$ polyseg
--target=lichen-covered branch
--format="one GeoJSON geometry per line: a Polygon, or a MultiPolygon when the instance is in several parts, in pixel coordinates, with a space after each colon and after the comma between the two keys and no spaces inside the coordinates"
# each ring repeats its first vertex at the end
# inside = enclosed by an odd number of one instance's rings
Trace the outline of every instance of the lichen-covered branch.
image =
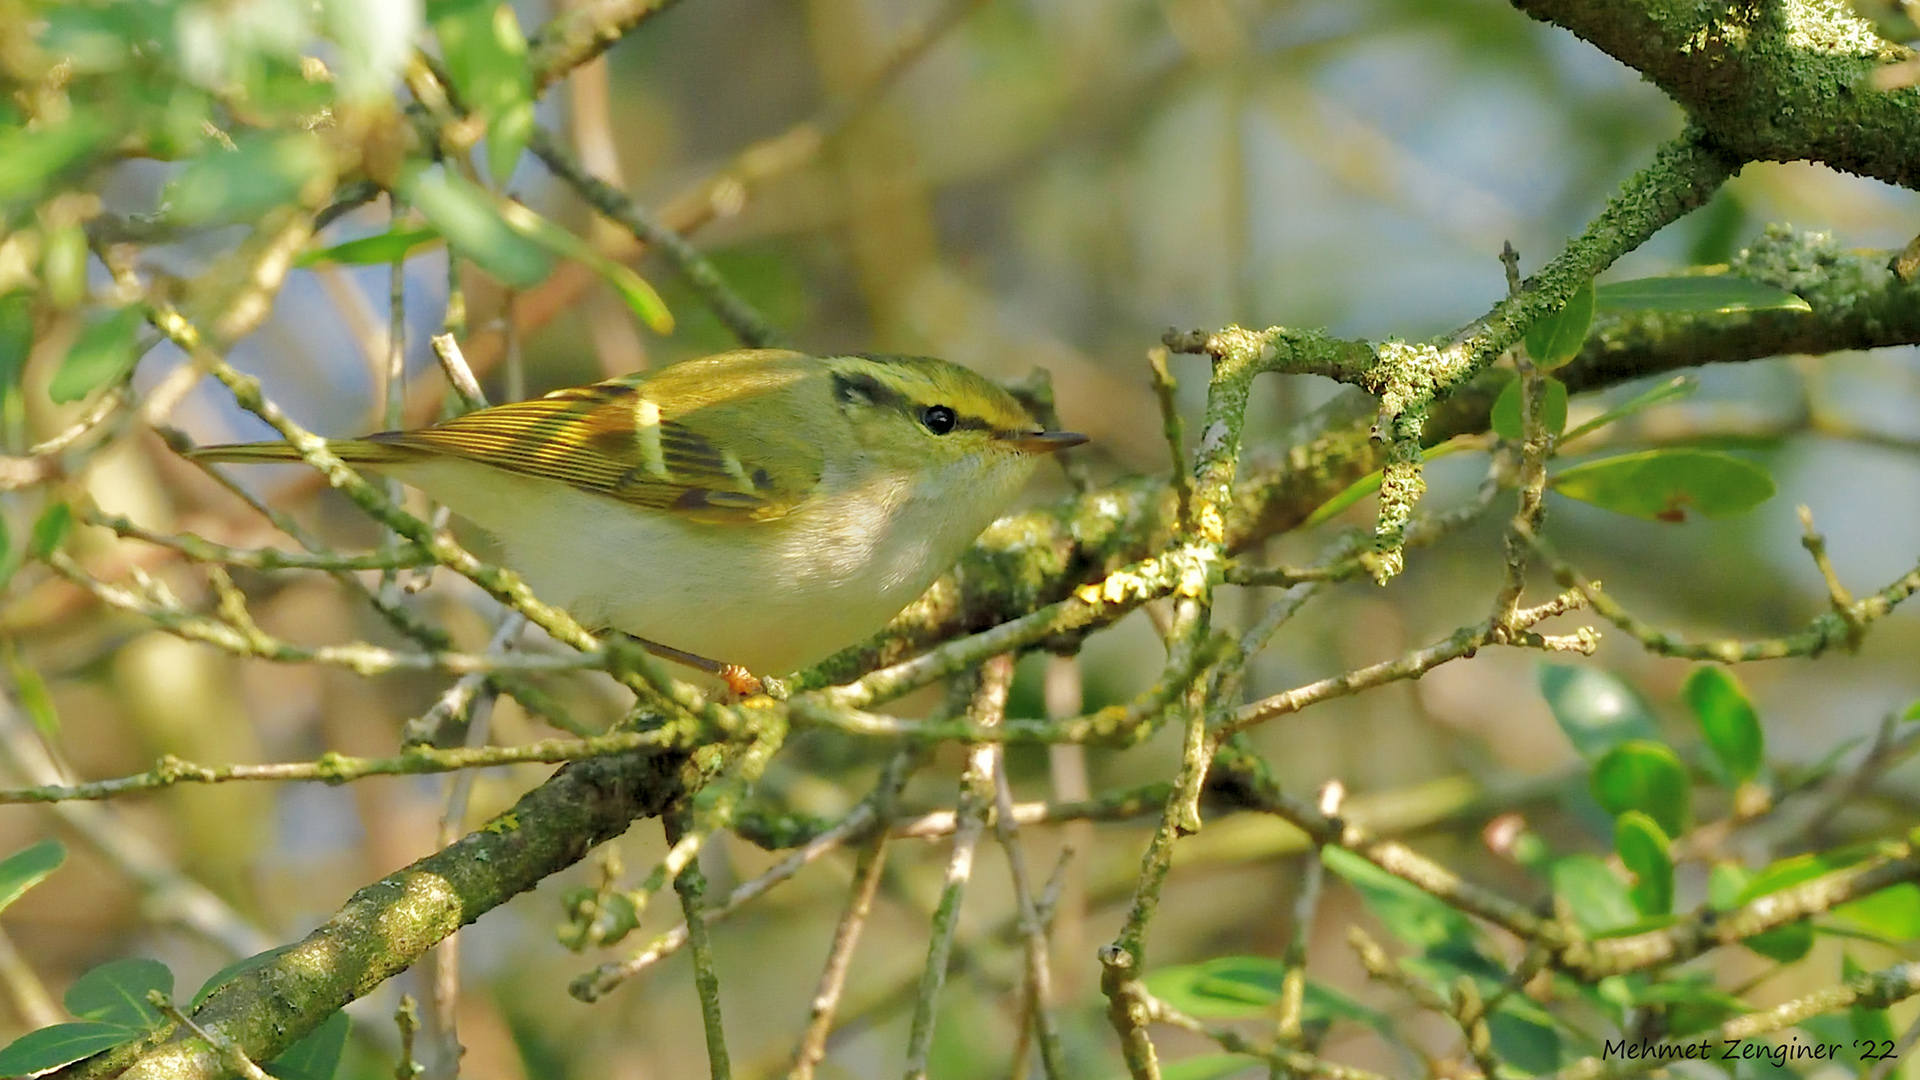
{"type": "MultiPolygon", "coordinates": [[[[433,944],[554,872],[575,863],[592,847],[624,831],[635,818],[657,815],[682,792],[697,789],[705,778],[682,756],[632,750],[569,765],[502,814],[454,844],[358,891],[334,917],[293,947],[223,983],[194,1013],[194,1020],[255,1060],[269,1060],[318,1025],[327,1015],[417,962],[433,944]]],[[[155,1047],[136,1042],[53,1073],[61,1080],[118,1076],[138,1080],[174,1080],[222,1075],[221,1064],[205,1044],[178,1033],[155,1047]]]]}
{"type": "Polygon", "coordinates": [[[1563,27],[1640,73],[1672,97],[1712,143],[1739,161],[1814,160],[1838,169],[1913,188],[1920,184],[1920,164],[1910,150],[1920,138],[1920,89],[1877,90],[1871,81],[1877,69],[1911,58],[1912,51],[1884,39],[1847,4],[1820,0],[1780,0],[1762,4],[1678,3],[1671,0],[1515,0],[1514,6],[1533,17],[1563,27]]]}

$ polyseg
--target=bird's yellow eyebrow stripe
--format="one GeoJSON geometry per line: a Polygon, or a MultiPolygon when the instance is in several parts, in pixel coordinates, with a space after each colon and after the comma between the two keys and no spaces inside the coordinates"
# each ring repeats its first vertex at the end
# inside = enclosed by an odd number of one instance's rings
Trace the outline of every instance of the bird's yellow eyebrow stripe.
{"type": "Polygon", "coordinates": [[[635,432],[641,454],[643,467],[653,475],[664,479],[670,476],[663,453],[659,406],[642,394],[635,403],[635,432]]]}

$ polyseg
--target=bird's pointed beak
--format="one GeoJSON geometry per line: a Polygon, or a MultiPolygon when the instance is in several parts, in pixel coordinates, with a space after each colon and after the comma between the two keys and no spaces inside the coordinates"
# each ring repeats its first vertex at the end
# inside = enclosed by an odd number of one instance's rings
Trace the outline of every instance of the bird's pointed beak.
{"type": "Polygon", "coordinates": [[[1088,436],[1079,433],[1059,431],[1040,431],[1036,432],[1017,432],[1005,434],[1001,437],[1022,452],[1034,454],[1053,453],[1089,442],[1088,436]]]}

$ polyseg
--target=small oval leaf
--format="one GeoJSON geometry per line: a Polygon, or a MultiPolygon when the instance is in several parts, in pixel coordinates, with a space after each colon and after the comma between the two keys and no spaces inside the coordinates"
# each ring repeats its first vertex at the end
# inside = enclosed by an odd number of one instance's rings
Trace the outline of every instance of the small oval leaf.
{"type": "Polygon", "coordinates": [[[30,846],[0,861],[0,911],[3,911],[28,890],[53,873],[64,861],[66,853],[64,846],[58,840],[46,840],[30,846]]]}
{"type": "Polygon", "coordinates": [[[349,1016],[344,1011],[334,1011],[312,1031],[267,1063],[266,1071],[279,1080],[334,1080],[351,1027],[349,1016]]]}
{"type": "Polygon", "coordinates": [[[1680,375],[1672,378],[1585,422],[1562,436],[1561,443],[1568,443],[1584,435],[1659,403],[1689,395],[1698,388],[1698,378],[1691,375],[1680,375]]]}
{"type": "Polygon", "coordinates": [[[1905,881],[1835,907],[1831,916],[1889,944],[1906,945],[1920,939],[1920,885],[1905,881]]]}
{"type": "Polygon", "coordinates": [[[430,224],[459,252],[504,283],[516,288],[527,288],[544,279],[552,268],[552,260],[544,248],[507,222],[500,202],[480,187],[463,178],[438,168],[412,171],[401,180],[401,195],[424,215],[430,224]]]}
{"type": "MultiPolygon", "coordinates": [[[[1501,438],[1517,442],[1523,439],[1521,411],[1522,380],[1517,378],[1507,383],[1490,411],[1490,426],[1501,438]]],[[[1544,380],[1544,400],[1542,404],[1543,425],[1548,435],[1558,438],[1565,428],[1568,412],[1568,391],[1564,383],[1548,375],[1544,380]]]]}
{"type": "Polygon", "coordinates": [[[580,237],[540,215],[522,204],[510,202],[503,206],[503,213],[510,224],[530,239],[557,255],[578,261],[592,269],[617,290],[631,310],[651,329],[660,334],[671,333],[674,321],[662,298],[639,274],[626,265],[604,255],[580,237]]]}
{"type": "Polygon", "coordinates": [[[415,247],[438,243],[443,238],[432,228],[394,230],[303,253],[296,261],[296,266],[307,267],[323,264],[364,265],[390,264],[408,258],[415,247]]]}
{"type": "MultiPolygon", "coordinates": [[[[1151,994],[1190,1015],[1206,1018],[1231,1019],[1262,1015],[1280,1000],[1287,966],[1274,958],[1251,956],[1225,956],[1197,964],[1161,969],[1149,975],[1144,982],[1151,994]]],[[[1379,1030],[1389,1024],[1386,1017],[1343,994],[1309,978],[1303,987],[1301,1017],[1306,1024],[1322,1024],[1340,1020],[1360,1023],[1379,1030]]]]}
{"type": "Polygon", "coordinates": [[[1707,314],[1775,310],[1811,311],[1811,305],[1793,293],[1726,273],[1644,278],[1600,285],[1595,291],[1596,306],[1602,311],[1707,314]]]}
{"type": "Polygon", "coordinates": [[[34,324],[32,298],[26,291],[16,291],[0,297],[0,393],[17,386],[34,341],[34,324]]]}
{"type": "MultiPolygon", "coordinates": [[[[1324,523],[1369,495],[1378,492],[1382,481],[1382,472],[1376,471],[1355,482],[1320,506],[1304,521],[1301,527],[1310,528],[1324,523]]],[[[1462,436],[1423,450],[1422,462],[1429,462],[1463,450],[1475,448],[1476,442],[1471,436],[1462,436]]]]}
{"type": "Polygon", "coordinates": [[[1590,935],[1600,935],[1634,924],[1640,917],[1626,885],[1603,860],[1596,856],[1582,853],[1555,860],[1548,872],[1554,896],[1563,904],[1578,926],[1590,935]]]}
{"type": "Polygon", "coordinates": [[[1781,927],[1743,939],[1741,945],[1761,955],[1782,963],[1792,963],[1805,957],[1813,946],[1815,934],[1813,925],[1809,922],[1800,922],[1781,927]]]}
{"type": "Polygon", "coordinates": [[[532,75],[526,61],[527,43],[512,5],[496,0],[454,0],[432,5],[430,13],[451,80],[465,107],[486,118],[488,172],[497,186],[507,182],[532,133],[534,118],[532,75]]]}
{"type": "Polygon", "coordinates": [[[1543,663],[1538,668],[1539,685],[1558,725],[1584,760],[1596,760],[1620,744],[1634,739],[1656,739],[1657,731],[1650,711],[1635,690],[1621,679],[1602,669],[1578,665],[1543,663]]]}
{"type": "Polygon", "coordinates": [[[162,201],[169,221],[189,226],[244,221],[275,207],[297,201],[310,185],[326,182],[334,167],[329,146],[312,132],[268,137],[260,136],[239,139],[232,150],[216,148],[193,160],[167,187],[162,201]]]}
{"type": "Polygon", "coordinates": [[[1750,461],[1724,453],[1691,449],[1656,449],[1591,461],[1560,471],[1549,480],[1550,486],[1562,495],[1630,516],[1676,523],[1683,521],[1689,508],[1707,517],[1722,517],[1747,512],[1773,496],[1776,485],[1764,468],[1750,461]]]}
{"type": "Polygon", "coordinates": [[[1669,839],[1657,822],[1646,814],[1631,810],[1620,815],[1615,821],[1615,849],[1624,865],[1637,879],[1629,892],[1637,911],[1644,915],[1663,915],[1671,912],[1674,889],[1674,870],[1669,851],[1669,839]]]}
{"type": "Polygon", "coordinates": [[[1422,889],[1373,865],[1354,853],[1334,846],[1325,846],[1321,854],[1324,865],[1343,879],[1359,893],[1366,907],[1397,937],[1408,944],[1423,948],[1455,944],[1470,947],[1474,931],[1465,916],[1422,889]]]}
{"type": "Polygon", "coordinates": [[[28,1033],[0,1050],[0,1076],[21,1077],[58,1068],[121,1044],[139,1036],[139,1031],[101,1022],[57,1023],[28,1033]]]}
{"type": "Polygon", "coordinates": [[[31,533],[26,554],[31,559],[43,561],[63,542],[72,520],[71,506],[64,502],[56,502],[47,507],[36,521],[31,533]]]}
{"type": "Polygon", "coordinates": [[[1258,1058],[1228,1053],[1208,1053],[1180,1059],[1160,1065],[1161,1080],[1221,1080],[1239,1073],[1249,1073],[1255,1070],[1266,1071],[1266,1065],[1258,1058]]]}
{"type": "Polygon", "coordinates": [[[1595,308],[1595,289],[1590,280],[1578,288],[1561,309],[1536,321],[1526,334],[1525,341],[1528,354],[1543,371],[1564,365],[1577,355],[1589,331],[1595,308]]]}
{"type": "Polygon", "coordinates": [[[1753,706],[1740,682],[1724,667],[1702,666],[1690,674],[1683,687],[1683,695],[1701,726],[1704,738],[1725,771],[1730,788],[1757,777],[1764,760],[1764,735],[1753,706]]]}
{"type": "Polygon", "coordinates": [[[30,130],[20,127],[0,128],[0,206],[22,199],[36,198],[47,182],[87,156],[109,138],[112,130],[96,115],[89,115],[89,110],[75,110],[71,117],[58,124],[30,130]]]}
{"type": "Polygon", "coordinates": [[[120,381],[131,372],[138,358],[136,350],[138,330],[146,314],[139,305],[128,305],[89,325],[71,348],[50,383],[49,395],[55,403],[68,403],[80,400],[99,388],[120,381]]]}
{"type": "Polygon", "coordinates": [[[1684,765],[1668,746],[1649,740],[1634,740],[1615,747],[1594,765],[1591,776],[1592,791],[1601,806],[1617,816],[1633,809],[1648,814],[1670,838],[1682,836],[1691,828],[1691,782],[1684,765]]]}
{"type": "Polygon", "coordinates": [[[63,1001],[68,1011],[77,1017],[139,1030],[148,1029],[160,1023],[161,1015],[146,998],[153,989],[171,996],[174,983],[172,972],[161,962],[147,958],[131,957],[108,962],[83,973],[66,991],[63,1001]]]}
{"type": "Polygon", "coordinates": [[[13,680],[17,697],[36,729],[51,745],[55,745],[60,733],[59,718],[48,686],[39,673],[21,659],[13,642],[9,639],[0,650],[4,655],[7,668],[13,680]]]}

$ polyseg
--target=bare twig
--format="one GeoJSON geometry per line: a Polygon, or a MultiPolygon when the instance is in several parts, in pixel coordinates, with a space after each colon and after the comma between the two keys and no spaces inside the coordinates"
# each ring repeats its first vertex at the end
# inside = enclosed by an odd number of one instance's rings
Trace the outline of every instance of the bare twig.
{"type": "MultiPolygon", "coordinates": [[[[704,900],[706,881],[695,858],[674,878],[675,889],[681,901],[693,962],[695,990],[700,1006],[709,1065],[710,1080],[730,1080],[731,1067],[719,1002],[719,977],[713,954],[704,900]]],[[[677,842],[692,825],[693,815],[684,803],[664,818],[668,842],[677,842]]]]}
{"type": "MultiPolygon", "coordinates": [[[[934,914],[928,953],[915,1000],[904,1075],[909,1080],[925,1080],[932,1044],[937,1004],[944,983],[958,922],[960,903],[971,875],[974,854],[993,800],[993,780],[999,747],[990,743],[973,746],[962,782],[957,816],[958,822],[941,897],[934,914]]],[[[982,667],[969,710],[970,718],[981,728],[995,727],[1003,717],[1012,678],[1011,657],[1002,657],[982,667]]]]}
{"type": "MultiPolygon", "coordinates": [[[[836,927],[827,959],[810,1004],[808,1023],[794,1052],[788,1080],[810,1080],[824,1056],[856,947],[872,908],[884,870],[888,834],[882,831],[860,850],[854,872],[853,885],[836,927]]],[[[892,801],[910,774],[912,755],[901,753],[894,757],[873,796],[860,807],[871,811],[872,818],[880,818],[890,812],[892,801]]]]}
{"type": "MultiPolygon", "coordinates": [[[[1011,790],[1006,774],[1003,754],[996,753],[994,763],[995,835],[1007,856],[1015,892],[1016,908],[1025,947],[1026,976],[1019,1015],[1023,1029],[1030,1023],[1037,1036],[1043,1070],[1049,1080],[1066,1080],[1057,1031],[1052,1011],[1054,998],[1048,952],[1050,944],[1036,905],[1014,818],[1011,790]]],[[[1024,1054],[1016,1055],[1013,1071],[1024,1069],[1024,1054]]],[[[1011,669],[1011,657],[1005,657],[989,663],[1002,663],[1011,669]]]]}

